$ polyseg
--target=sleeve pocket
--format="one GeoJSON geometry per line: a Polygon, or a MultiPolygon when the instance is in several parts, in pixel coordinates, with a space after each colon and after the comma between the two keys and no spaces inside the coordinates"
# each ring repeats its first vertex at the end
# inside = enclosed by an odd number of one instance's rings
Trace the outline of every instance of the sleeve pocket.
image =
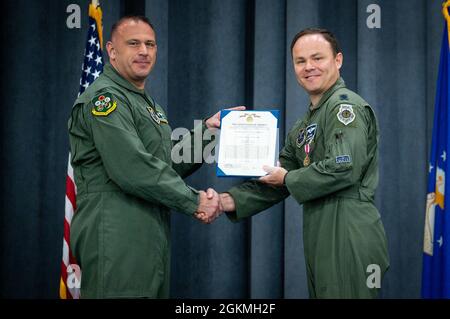
{"type": "Polygon", "coordinates": [[[345,171],[351,169],[353,165],[353,161],[350,147],[348,142],[346,139],[345,133],[342,129],[338,129],[334,132],[332,141],[328,147],[327,169],[331,171],[338,172],[345,171]]]}

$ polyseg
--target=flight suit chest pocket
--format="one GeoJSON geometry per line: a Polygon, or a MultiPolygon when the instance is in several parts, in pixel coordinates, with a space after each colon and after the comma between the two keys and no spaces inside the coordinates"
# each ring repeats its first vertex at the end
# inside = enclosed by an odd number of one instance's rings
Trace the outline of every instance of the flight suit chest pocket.
{"type": "Polygon", "coordinates": [[[147,151],[153,155],[166,162],[170,162],[170,156],[172,143],[171,138],[171,129],[165,115],[161,109],[153,107],[144,101],[136,109],[136,124],[138,133],[147,151]]]}
{"type": "Polygon", "coordinates": [[[156,123],[156,119],[152,118],[150,110],[147,107],[149,106],[145,103],[140,103],[135,109],[135,118],[136,128],[137,132],[143,143],[146,150],[155,156],[162,142],[162,132],[160,127],[160,123],[156,123]]]}
{"type": "Polygon", "coordinates": [[[158,105],[155,106],[155,111],[157,116],[159,120],[159,127],[161,134],[161,139],[162,141],[161,146],[163,149],[164,154],[165,152],[165,157],[166,161],[171,162],[171,158],[172,142],[171,138],[172,130],[168,122],[167,116],[166,115],[162,108],[158,105]]]}

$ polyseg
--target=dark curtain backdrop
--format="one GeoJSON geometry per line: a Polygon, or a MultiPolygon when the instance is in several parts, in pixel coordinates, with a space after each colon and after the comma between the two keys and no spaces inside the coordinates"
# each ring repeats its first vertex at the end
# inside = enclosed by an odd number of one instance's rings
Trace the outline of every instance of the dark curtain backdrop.
{"type": "MultiPolygon", "coordinates": [[[[193,122],[226,106],[245,105],[252,109],[280,109],[282,116],[281,141],[294,122],[306,112],[308,97],[296,82],[290,58],[289,46],[292,38],[300,29],[310,26],[321,26],[331,29],[340,40],[344,55],[342,74],[349,87],[362,95],[375,108],[381,128],[380,164],[380,182],[376,199],[388,236],[391,266],[383,283],[381,298],[420,298],[423,231],[428,153],[431,136],[434,96],[443,23],[440,11],[441,1],[411,0],[172,0],[121,1],[102,1],[104,36],[108,40],[112,23],[123,14],[132,12],[146,14],[155,25],[158,43],[158,62],[147,84],[147,89],[167,111],[172,128],[193,126],[193,122]],[[366,26],[367,6],[376,2],[381,8],[381,29],[370,29],[366,26]]],[[[0,296],[5,298],[57,298],[62,249],[65,183],[68,149],[66,125],[72,103],[77,94],[87,30],[87,1],[3,1],[1,85],[2,99],[0,118],[1,127],[0,252],[0,296]],[[66,28],[66,7],[72,3],[79,4],[82,11],[82,29],[66,28]]],[[[174,212],[172,219],[172,267],[171,296],[175,298],[308,298],[307,292],[302,237],[302,208],[291,198],[250,219],[234,224],[222,215],[213,225],[203,225],[188,217],[174,212]]],[[[211,186],[222,192],[242,180],[216,178],[214,165],[206,165],[187,180],[190,185],[203,189],[211,186]]]]}

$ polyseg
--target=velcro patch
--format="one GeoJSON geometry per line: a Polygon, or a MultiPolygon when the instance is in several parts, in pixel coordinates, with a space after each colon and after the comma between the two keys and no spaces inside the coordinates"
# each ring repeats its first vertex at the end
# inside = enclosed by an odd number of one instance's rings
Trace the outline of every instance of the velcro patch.
{"type": "Polygon", "coordinates": [[[311,143],[314,138],[316,134],[317,129],[317,125],[318,124],[314,123],[304,128],[302,128],[299,132],[298,136],[296,140],[296,143],[299,148],[305,143],[311,143]]]}
{"type": "Polygon", "coordinates": [[[335,158],[336,164],[351,163],[351,159],[350,155],[339,155],[341,156],[336,156],[336,160],[335,158]]]}
{"type": "Polygon", "coordinates": [[[97,96],[93,99],[92,98],[92,103],[94,106],[91,113],[97,116],[106,116],[108,115],[115,110],[117,106],[117,102],[110,93],[105,93],[97,96]]]}
{"type": "Polygon", "coordinates": [[[338,120],[345,125],[347,125],[353,122],[354,121],[356,116],[353,109],[352,105],[348,104],[340,104],[339,109],[339,111],[337,115],[338,120]]]}
{"type": "Polygon", "coordinates": [[[168,121],[165,115],[161,112],[157,111],[156,114],[159,119],[160,119],[160,123],[164,123],[168,124],[168,121]]]}

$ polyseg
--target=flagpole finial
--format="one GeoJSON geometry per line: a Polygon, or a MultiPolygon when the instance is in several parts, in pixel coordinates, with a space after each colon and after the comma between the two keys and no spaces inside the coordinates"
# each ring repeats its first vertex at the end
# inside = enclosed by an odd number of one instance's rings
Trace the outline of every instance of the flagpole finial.
{"type": "Polygon", "coordinates": [[[94,19],[95,19],[98,28],[99,38],[101,48],[103,48],[103,37],[102,30],[103,32],[102,19],[102,9],[101,11],[99,0],[91,0],[91,2],[89,6],[89,16],[94,19]]]}
{"type": "Polygon", "coordinates": [[[450,48],[450,15],[449,11],[450,7],[450,0],[448,0],[442,4],[442,12],[446,21],[447,28],[448,42],[450,48]]]}
{"type": "Polygon", "coordinates": [[[450,7],[450,0],[445,1],[447,2],[442,3],[442,8],[443,6],[442,12],[444,16],[447,21],[447,23],[450,19],[449,9],[450,7]]]}

